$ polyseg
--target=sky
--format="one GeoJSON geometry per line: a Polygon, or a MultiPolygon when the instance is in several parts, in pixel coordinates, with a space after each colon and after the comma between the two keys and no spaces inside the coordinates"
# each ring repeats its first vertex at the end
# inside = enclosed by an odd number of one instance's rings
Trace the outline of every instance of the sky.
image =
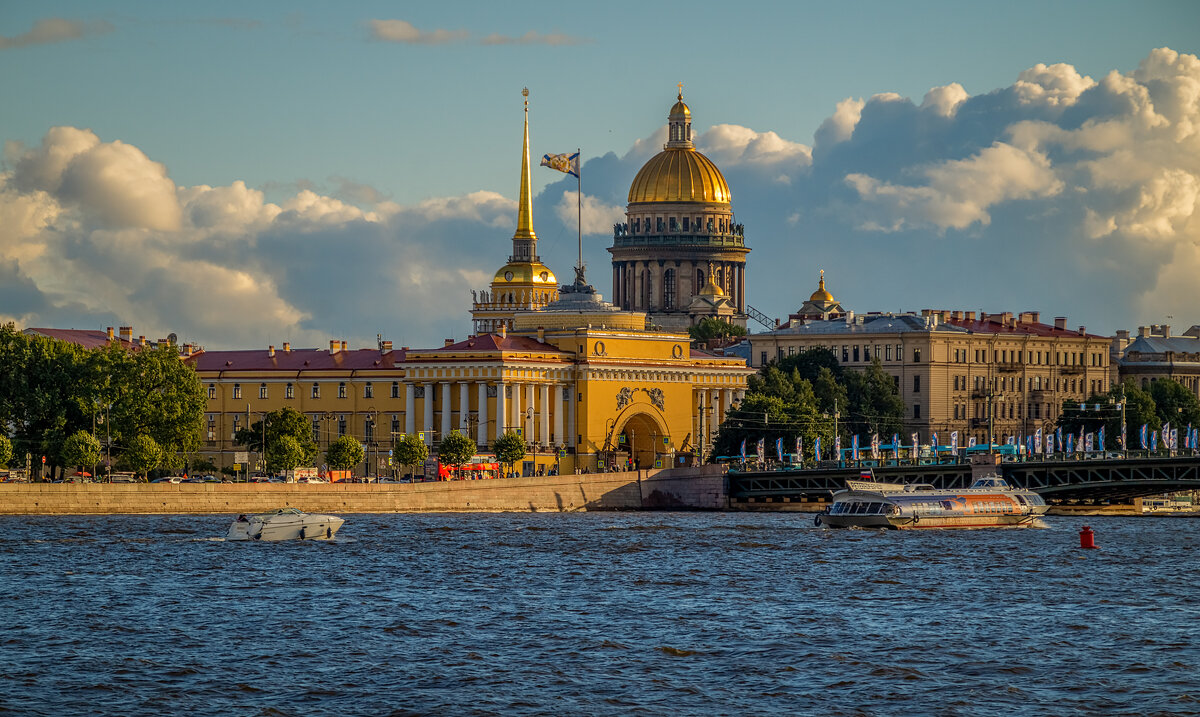
{"type": "MultiPolygon", "coordinates": [[[[768,316],[786,318],[814,291],[819,269],[842,306],[858,312],[934,309],[1036,311],[1099,334],[1158,322],[1184,329],[1200,319],[1200,2],[894,2],[322,3],[0,2],[0,319],[26,327],[89,328],[129,325],[152,340],[170,333],[212,349],[326,345],[333,338],[373,347],[378,335],[400,346],[433,346],[470,333],[470,289],[484,289],[510,252],[518,198],[524,87],[529,87],[531,154],[582,151],[584,257],[592,283],[611,296],[609,245],[635,173],[665,142],[666,115],[682,82],[699,148],[723,169],[748,246],[747,302],[768,316]]],[[[543,260],[566,281],[576,254],[575,179],[534,166],[534,224],[543,260]]]]}

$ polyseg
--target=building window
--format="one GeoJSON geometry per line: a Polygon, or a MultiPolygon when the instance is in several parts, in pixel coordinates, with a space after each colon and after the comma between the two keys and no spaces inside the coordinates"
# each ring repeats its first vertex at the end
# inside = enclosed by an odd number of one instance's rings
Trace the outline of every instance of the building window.
{"type": "Polygon", "coordinates": [[[863,345],[863,360],[867,362],[871,362],[871,349],[870,345],[863,345]]]}
{"type": "Polygon", "coordinates": [[[914,348],[913,353],[913,363],[921,363],[921,348],[914,348]]]}
{"type": "Polygon", "coordinates": [[[705,274],[703,270],[697,270],[695,292],[698,293],[705,284],[705,274]]]}
{"type": "Polygon", "coordinates": [[[266,383],[260,383],[259,399],[268,399],[268,389],[266,383]]]}
{"type": "Polygon", "coordinates": [[[790,357],[794,355],[795,351],[795,347],[791,345],[789,345],[787,351],[788,356],[790,357]]]}
{"type": "Polygon", "coordinates": [[[682,223],[682,231],[686,233],[689,231],[689,218],[683,217],[681,221],[682,223]]]}
{"type": "Polygon", "coordinates": [[[678,223],[676,217],[669,217],[669,231],[673,233],[678,232],[678,223]]]}
{"type": "Polygon", "coordinates": [[[914,419],[921,419],[921,408],[920,404],[914,404],[913,409],[913,415],[914,419]]]}
{"type": "Polygon", "coordinates": [[[294,399],[294,385],[291,383],[287,383],[285,390],[285,399],[294,399]]]}
{"type": "Polygon", "coordinates": [[[346,420],[344,415],[338,415],[338,433],[339,437],[346,435],[346,420]]]}
{"type": "Polygon", "coordinates": [[[373,384],[369,382],[364,385],[364,398],[373,398],[373,384]]]}
{"type": "Polygon", "coordinates": [[[391,432],[394,436],[400,433],[400,422],[397,416],[393,415],[391,419],[391,432]]]}
{"type": "Polygon", "coordinates": [[[391,388],[391,398],[400,398],[400,385],[398,381],[393,381],[391,388]]]}
{"type": "Polygon", "coordinates": [[[346,386],[345,382],[340,382],[338,390],[338,398],[342,399],[347,398],[347,393],[346,386]]]}
{"type": "MultiPolygon", "coordinates": [[[[760,357],[760,366],[765,366],[767,363],[767,352],[762,350],[760,357]]],[[[1143,384],[1144,386],[1144,381],[1143,384]]]]}
{"type": "Polygon", "coordinates": [[[210,413],[207,417],[207,426],[206,430],[207,440],[211,442],[216,440],[216,425],[215,416],[210,413]]]}
{"type": "Polygon", "coordinates": [[[233,387],[233,398],[238,399],[242,398],[242,395],[240,383],[235,383],[233,387]]]}
{"type": "Polygon", "coordinates": [[[892,361],[892,346],[888,344],[885,348],[885,357],[887,361],[892,361]]]}
{"type": "Polygon", "coordinates": [[[208,389],[208,399],[212,400],[216,400],[216,389],[215,384],[209,384],[208,389]]]}
{"type": "Polygon", "coordinates": [[[320,391],[319,384],[315,383],[312,386],[311,398],[316,399],[320,399],[320,391]]]}
{"type": "Polygon", "coordinates": [[[841,350],[842,358],[842,362],[845,363],[849,362],[849,350],[847,345],[843,345],[841,350]]]}
{"type": "Polygon", "coordinates": [[[369,444],[373,442],[374,425],[374,421],[370,416],[364,419],[364,442],[369,444]]]}
{"type": "Polygon", "coordinates": [[[913,375],[913,393],[920,393],[920,375],[913,375]]]}
{"type": "Polygon", "coordinates": [[[858,363],[860,355],[860,349],[858,345],[853,345],[853,361],[858,363]]]}
{"type": "Polygon", "coordinates": [[[667,269],[664,273],[663,279],[664,287],[663,285],[664,297],[663,308],[668,310],[676,308],[676,274],[674,269],[667,269]]]}

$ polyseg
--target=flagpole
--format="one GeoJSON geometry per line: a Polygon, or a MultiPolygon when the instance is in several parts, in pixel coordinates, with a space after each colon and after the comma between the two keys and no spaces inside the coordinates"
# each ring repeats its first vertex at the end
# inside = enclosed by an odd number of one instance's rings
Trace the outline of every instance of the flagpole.
{"type": "Polygon", "coordinates": [[[582,256],[581,209],[581,148],[577,148],[577,161],[579,161],[579,171],[577,171],[577,204],[578,258],[578,265],[581,271],[583,267],[582,256]]]}

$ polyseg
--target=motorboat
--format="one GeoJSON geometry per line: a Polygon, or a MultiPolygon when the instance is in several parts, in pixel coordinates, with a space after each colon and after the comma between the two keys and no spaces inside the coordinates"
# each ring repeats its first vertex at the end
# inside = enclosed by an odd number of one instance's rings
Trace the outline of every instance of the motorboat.
{"type": "Polygon", "coordinates": [[[345,521],[341,518],[329,515],[311,514],[290,507],[259,514],[239,515],[230,527],[226,537],[227,541],[259,540],[270,541],[293,540],[331,540],[345,521]]]}
{"type": "Polygon", "coordinates": [[[830,507],[815,518],[815,523],[833,528],[877,528],[900,529],[1014,527],[1033,527],[1037,519],[1046,513],[1047,505],[1035,491],[1013,488],[1000,476],[990,475],[978,477],[968,489],[942,490],[923,483],[903,484],[874,481],[873,474],[865,473],[862,480],[848,480],[846,489],[835,493],[830,507]]]}

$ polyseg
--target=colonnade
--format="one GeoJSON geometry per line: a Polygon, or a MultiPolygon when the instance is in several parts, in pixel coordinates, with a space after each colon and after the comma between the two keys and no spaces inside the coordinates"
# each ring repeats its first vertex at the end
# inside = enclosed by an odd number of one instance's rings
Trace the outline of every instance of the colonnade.
{"type": "MultiPolygon", "coordinates": [[[[668,310],[665,306],[666,289],[664,285],[668,270],[674,270],[674,301],[669,310],[684,310],[703,287],[703,283],[697,283],[697,271],[703,271],[708,282],[708,261],[682,260],[677,267],[674,261],[667,261],[661,264],[658,260],[615,261],[613,267],[614,304],[627,310],[650,311],[668,310]]],[[[740,310],[745,306],[745,262],[722,261],[712,263],[713,270],[721,272],[720,286],[740,310]]]]}
{"type": "Polygon", "coordinates": [[[572,399],[570,387],[562,383],[534,382],[428,381],[406,384],[405,403],[405,433],[423,432],[428,446],[433,444],[435,431],[442,437],[455,428],[467,436],[471,428],[471,391],[475,388],[475,440],[479,446],[490,446],[492,440],[510,430],[519,429],[527,445],[572,446],[571,436],[575,435],[576,417],[576,402],[572,399]],[[435,426],[435,391],[440,391],[440,416],[435,426]],[[489,411],[489,389],[495,389],[494,417],[489,411]],[[458,395],[458,422],[453,426],[454,392],[458,395]],[[416,404],[419,397],[422,402],[423,414],[418,424],[416,404]]]}
{"type": "Polygon", "coordinates": [[[703,456],[707,458],[717,434],[717,430],[732,407],[744,399],[745,389],[712,387],[714,388],[700,388],[695,391],[695,435],[699,437],[697,447],[701,449],[703,456]]]}

